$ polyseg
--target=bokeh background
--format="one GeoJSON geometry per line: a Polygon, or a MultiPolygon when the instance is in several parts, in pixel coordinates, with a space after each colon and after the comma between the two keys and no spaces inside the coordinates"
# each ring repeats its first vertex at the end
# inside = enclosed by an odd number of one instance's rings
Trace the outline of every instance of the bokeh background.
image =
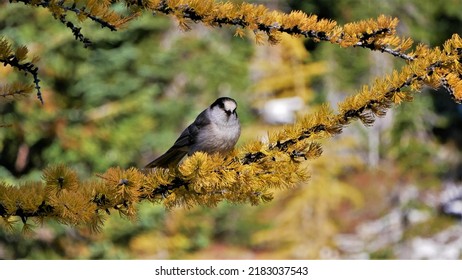
{"type": "MultiPolygon", "coordinates": [[[[141,167],[165,151],[200,111],[220,96],[230,96],[238,100],[243,132],[238,145],[255,138],[266,138],[267,132],[293,121],[297,115],[312,112],[323,102],[329,102],[332,106],[374,79],[401,67],[404,62],[389,55],[362,49],[344,49],[328,43],[316,43],[300,38],[284,37],[279,45],[256,44],[251,34],[242,38],[234,36],[235,28],[211,28],[193,23],[189,32],[181,31],[173,18],[162,15],[145,15],[129,24],[125,30],[110,32],[90,23],[84,23],[83,33],[95,43],[88,50],[61,24],[44,9],[32,8],[2,0],[0,4],[0,34],[20,45],[27,45],[33,55],[40,56],[39,65],[45,103],[44,107],[33,97],[0,105],[0,123],[10,125],[0,128],[0,179],[15,184],[29,180],[41,180],[41,170],[51,164],[63,163],[76,169],[83,179],[112,167],[141,167]]],[[[21,234],[19,222],[17,232],[8,232],[0,227],[0,259],[357,259],[462,259],[462,105],[455,104],[444,91],[428,89],[415,95],[415,100],[392,109],[369,129],[358,123],[352,124],[339,136],[324,142],[324,156],[305,165],[313,174],[309,181],[292,189],[276,191],[274,200],[259,207],[222,203],[216,208],[166,209],[161,205],[141,203],[137,220],[129,221],[114,214],[108,217],[102,231],[96,234],[51,222],[36,226],[31,234],[21,234]]],[[[400,18],[399,33],[431,46],[440,45],[454,33],[462,34],[462,4],[460,0],[433,1],[429,0],[329,0],[297,1],[251,1],[286,12],[296,9],[335,20],[341,24],[386,14],[400,18]]],[[[14,74],[11,68],[1,66],[0,84],[24,78],[14,74]]]]}

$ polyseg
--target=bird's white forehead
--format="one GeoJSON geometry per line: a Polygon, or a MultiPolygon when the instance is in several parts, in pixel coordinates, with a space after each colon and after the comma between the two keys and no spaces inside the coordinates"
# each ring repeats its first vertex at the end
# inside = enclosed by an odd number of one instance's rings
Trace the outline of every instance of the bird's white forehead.
{"type": "Polygon", "coordinates": [[[231,100],[227,100],[223,102],[225,112],[226,111],[231,111],[235,110],[237,106],[235,102],[231,100]]]}

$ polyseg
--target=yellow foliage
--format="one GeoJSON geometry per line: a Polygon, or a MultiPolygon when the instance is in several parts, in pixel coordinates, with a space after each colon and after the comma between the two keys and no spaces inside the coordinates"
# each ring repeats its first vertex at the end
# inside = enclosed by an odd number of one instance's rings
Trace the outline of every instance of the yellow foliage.
{"type": "Polygon", "coordinates": [[[74,192],[78,189],[78,178],[76,172],[61,164],[56,166],[52,166],[45,169],[42,176],[45,183],[49,192],[55,190],[58,192],[64,189],[74,192]]]}

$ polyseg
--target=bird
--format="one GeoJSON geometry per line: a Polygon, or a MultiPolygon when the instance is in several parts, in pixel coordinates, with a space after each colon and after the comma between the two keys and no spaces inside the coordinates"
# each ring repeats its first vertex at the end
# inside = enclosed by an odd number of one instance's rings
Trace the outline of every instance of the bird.
{"type": "Polygon", "coordinates": [[[198,115],[193,123],[188,126],[181,134],[172,146],[164,154],[147,164],[144,168],[167,168],[171,166],[177,166],[187,154],[189,156],[199,151],[211,154],[216,153],[226,154],[232,150],[240,137],[241,127],[237,112],[237,102],[233,99],[229,97],[220,97],[207,108],[198,115]]]}

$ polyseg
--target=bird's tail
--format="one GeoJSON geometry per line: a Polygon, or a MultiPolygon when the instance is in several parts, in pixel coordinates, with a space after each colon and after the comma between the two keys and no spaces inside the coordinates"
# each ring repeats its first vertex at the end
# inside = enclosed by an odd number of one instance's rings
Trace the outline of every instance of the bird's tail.
{"type": "Polygon", "coordinates": [[[175,149],[169,149],[168,151],[159,157],[148,164],[147,164],[145,168],[154,168],[156,167],[167,168],[170,166],[177,166],[179,163],[187,153],[186,151],[183,151],[175,149]]]}

